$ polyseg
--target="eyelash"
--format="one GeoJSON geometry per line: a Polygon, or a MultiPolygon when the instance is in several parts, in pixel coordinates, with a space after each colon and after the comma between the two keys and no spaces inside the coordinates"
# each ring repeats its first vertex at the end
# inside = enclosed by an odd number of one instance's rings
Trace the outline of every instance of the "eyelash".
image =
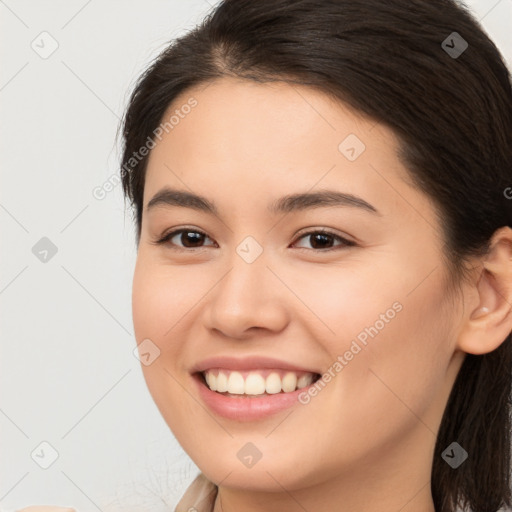
{"type": "MultiPolygon", "coordinates": [[[[321,249],[311,249],[302,247],[298,249],[305,249],[309,251],[320,252],[326,252],[356,246],[355,242],[348,240],[330,231],[323,229],[319,229],[313,230],[301,234],[296,240],[297,241],[308,236],[319,234],[331,236],[341,242],[341,245],[329,248],[321,249]]],[[[182,229],[172,231],[164,235],[151,243],[158,245],[168,244],[172,250],[183,251],[193,251],[197,249],[201,249],[204,247],[195,247],[189,248],[177,246],[173,244],[168,243],[173,237],[181,233],[188,232],[197,233],[208,238],[209,238],[207,234],[200,230],[195,228],[180,228],[182,229]]]]}

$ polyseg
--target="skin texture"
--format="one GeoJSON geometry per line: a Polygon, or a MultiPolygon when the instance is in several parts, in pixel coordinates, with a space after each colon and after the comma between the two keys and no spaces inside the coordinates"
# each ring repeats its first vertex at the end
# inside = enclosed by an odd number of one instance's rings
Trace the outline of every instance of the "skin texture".
{"type": "Polygon", "coordinates": [[[203,195],[219,207],[219,217],[183,207],[159,206],[144,212],[133,285],[133,318],[137,344],[149,338],[161,351],[154,363],[142,367],[151,396],[177,439],[205,475],[221,487],[214,511],[358,511],[363,510],[433,512],[430,478],[435,437],[448,396],[466,352],[485,353],[497,347],[511,330],[511,229],[497,231],[489,259],[473,262],[472,282],[461,285],[461,295],[450,295],[438,219],[434,205],[423,193],[407,184],[407,171],[397,157],[397,140],[390,130],[311,89],[278,82],[264,84],[227,78],[186,91],[170,106],[165,117],[193,96],[198,103],[151,151],[145,183],[144,206],[164,185],[203,195]],[[192,382],[191,367],[206,357],[221,355],[274,357],[322,373],[328,370],[366,327],[370,327],[397,301],[403,308],[307,405],[298,404],[268,418],[248,423],[225,419],[207,410],[192,382]],[[323,207],[272,216],[265,205],[286,194],[332,189],[360,196],[379,210],[379,216],[355,207],[323,207]],[[187,249],[180,234],[162,246],[153,243],[165,233],[184,227],[206,233],[202,247],[187,249]],[[315,247],[315,240],[302,234],[324,228],[357,244],[345,247],[333,237],[334,251],[315,247]],[[349,161],[337,147],[350,134],[355,134],[367,147],[355,161],[349,161]],[[247,263],[235,251],[247,235],[253,237],[264,251],[253,263],[247,263]],[[236,453],[249,441],[263,454],[261,460],[251,468],[244,467],[236,453]]]}

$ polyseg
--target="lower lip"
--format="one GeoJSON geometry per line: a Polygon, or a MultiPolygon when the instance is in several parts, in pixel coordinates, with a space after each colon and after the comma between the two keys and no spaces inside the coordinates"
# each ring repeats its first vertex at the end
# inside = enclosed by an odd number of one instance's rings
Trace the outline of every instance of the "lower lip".
{"type": "Polygon", "coordinates": [[[276,394],[255,396],[256,397],[241,396],[240,398],[227,396],[216,392],[209,389],[198,373],[192,376],[198,387],[199,394],[210,410],[220,416],[230,419],[240,421],[252,421],[262,419],[287,409],[296,404],[300,404],[298,397],[300,393],[307,392],[308,388],[315,384],[290,392],[285,393],[281,392],[276,394]]]}

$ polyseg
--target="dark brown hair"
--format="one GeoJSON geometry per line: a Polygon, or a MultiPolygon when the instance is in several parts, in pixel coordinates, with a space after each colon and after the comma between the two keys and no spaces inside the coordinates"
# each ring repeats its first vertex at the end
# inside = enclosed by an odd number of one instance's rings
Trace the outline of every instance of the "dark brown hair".
{"type": "MultiPolygon", "coordinates": [[[[394,130],[400,142],[399,155],[409,171],[411,181],[434,201],[442,230],[445,255],[455,283],[466,276],[468,256],[486,254],[492,234],[502,226],[511,225],[511,203],[504,192],[512,183],[512,97],[511,78],[502,56],[465,5],[448,0],[224,0],[196,28],[170,43],[137,81],[122,123],[124,149],[121,173],[124,192],[133,207],[138,246],[140,237],[147,156],[134,158],[156,130],[173,99],[190,88],[227,76],[263,82],[277,80],[311,86],[394,130]]],[[[512,340],[510,335],[495,351],[479,356],[467,354],[448,401],[437,437],[433,462],[431,487],[437,512],[454,512],[457,506],[477,512],[493,512],[511,503],[510,480],[510,415],[512,340]],[[453,441],[458,443],[469,453],[468,459],[455,470],[440,455],[453,441]]]]}

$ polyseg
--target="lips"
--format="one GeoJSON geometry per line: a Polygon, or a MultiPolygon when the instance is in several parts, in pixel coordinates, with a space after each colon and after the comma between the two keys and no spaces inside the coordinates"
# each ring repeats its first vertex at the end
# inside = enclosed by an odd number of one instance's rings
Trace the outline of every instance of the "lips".
{"type": "Polygon", "coordinates": [[[257,419],[292,405],[297,402],[297,394],[315,383],[321,376],[315,369],[304,367],[298,364],[263,356],[255,356],[243,358],[237,358],[229,356],[219,356],[206,359],[196,364],[191,370],[193,379],[198,385],[200,394],[207,405],[216,413],[234,419],[257,419]]]}
{"type": "Polygon", "coordinates": [[[254,356],[243,358],[237,358],[229,356],[218,356],[205,359],[198,363],[191,369],[191,373],[201,373],[207,370],[218,369],[222,369],[234,371],[246,371],[262,369],[271,369],[285,371],[289,371],[301,373],[308,373],[319,374],[319,370],[305,367],[282,360],[261,356],[254,356]]]}
{"type": "Polygon", "coordinates": [[[316,368],[306,367],[301,364],[264,356],[253,356],[241,358],[229,356],[209,357],[199,362],[190,369],[192,380],[202,401],[214,414],[236,421],[248,422],[261,420],[294,406],[300,405],[299,394],[308,390],[321,376],[316,368]]]}

